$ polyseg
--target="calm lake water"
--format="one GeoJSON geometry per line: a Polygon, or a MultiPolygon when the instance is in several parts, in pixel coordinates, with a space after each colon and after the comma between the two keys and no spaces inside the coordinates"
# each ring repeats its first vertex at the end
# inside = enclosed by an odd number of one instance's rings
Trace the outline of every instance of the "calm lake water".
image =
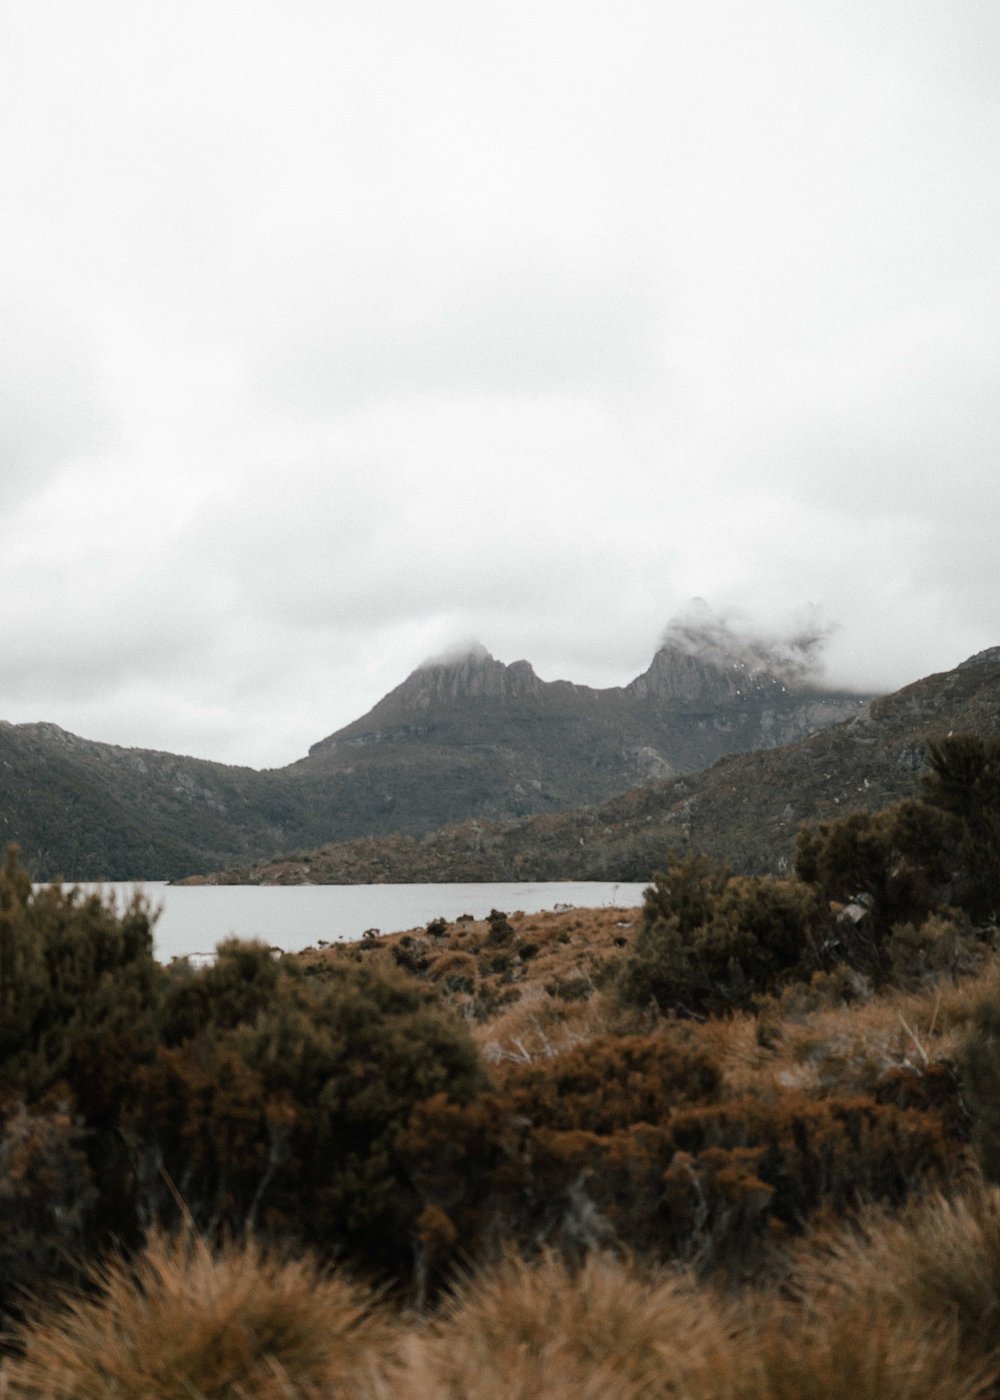
{"type": "Polygon", "coordinates": [[[643,884],[598,882],[329,886],[172,886],[155,881],[80,885],[115,897],[119,907],[140,889],[160,913],[155,926],[156,957],[165,962],[176,956],[212,953],[217,943],[226,937],[259,938],[290,953],[320,943],[353,940],[372,928],[386,933],[421,926],[440,916],[450,921],[465,913],[483,919],[494,907],[507,913],[547,911],[559,906],[632,908],[642,903],[643,884]]]}

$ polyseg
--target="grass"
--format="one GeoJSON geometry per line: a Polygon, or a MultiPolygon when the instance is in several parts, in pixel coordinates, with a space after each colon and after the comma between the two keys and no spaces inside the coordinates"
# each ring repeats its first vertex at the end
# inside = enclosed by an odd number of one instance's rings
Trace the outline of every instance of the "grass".
{"type": "Polygon", "coordinates": [[[211,1250],[188,1232],[172,1239],[155,1233],[134,1265],[116,1257],[90,1274],[91,1291],[70,1293],[36,1309],[22,1335],[23,1357],[11,1364],[4,1378],[10,1400],[210,1400],[290,1400],[294,1397],[374,1396],[393,1368],[399,1329],[368,1289],[343,1278],[324,1274],[309,1260],[269,1255],[252,1242],[211,1250]]]}
{"type": "Polygon", "coordinates": [[[591,1254],[577,1270],[548,1252],[531,1263],[515,1256],[462,1281],[434,1316],[391,1315],[371,1292],[309,1264],[267,1255],[251,1243],[211,1251],[189,1235],[172,1241],[155,1235],[133,1268],[114,1263],[96,1277],[97,1291],[38,1311],[24,1338],[25,1356],[0,1375],[2,1400],[340,1400],[746,1400],[972,1400],[995,1393],[997,1198],[994,1192],[969,1199],[965,1211],[937,1202],[912,1220],[845,1234],[820,1257],[804,1261],[792,1297],[766,1292],[728,1299],[682,1272],[647,1271],[611,1256],[591,1254]],[[926,1273],[924,1267],[955,1226],[959,1242],[942,1271],[926,1273]],[[885,1287],[887,1252],[903,1258],[894,1289],[885,1287]],[[980,1265],[987,1234],[989,1266],[980,1265]]]}

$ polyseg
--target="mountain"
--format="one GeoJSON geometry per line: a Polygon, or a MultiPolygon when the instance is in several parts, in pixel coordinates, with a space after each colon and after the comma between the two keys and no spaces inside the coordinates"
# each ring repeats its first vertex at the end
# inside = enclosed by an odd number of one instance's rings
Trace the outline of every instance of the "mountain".
{"type": "Polygon", "coordinates": [[[469,816],[504,817],[558,810],[603,798],[629,787],[694,771],[729,753],[790,742],[858,712],[865,700],[856,694],[822,689],[780,656],[740,644],[735,638],[705,639],[699,650],[691,634],[674,631],[657,652],[649,668],[627,686],[597,689],[560,680],[544,682],[524,659],[505,666],[481,647],[419,668],[366,715],[313,746],[298,770],[312,774],[351,774],[355,783],[383,789],[397,830],[421,831],[469,816]]]}
{"type": "Polygon", "coordinates": [[[704,771],[653,783],[572,811],[509,822],[468,821],[420,838],[404,835],[336,844],[212,878],[257,883],[341,883],[597,879],[642,881],[663,864],[667,851],[701,850],[745,873],[788,870],[793,859],[795,834],[801,822],[829,818],[854,809],[875,810],[918,791],[930,740],[963,730],[988,738],[1000,733],[1000,646],[978,654],[951,671],[935,674],[864,706],[846,720],[789,745],[724,757],[704,771]]]}
{"type": "Polygon", "coordinates": [[[313,745],[306,757],[284,768],[259,772],[176,755],[87,741],[50,724],[0,725],[0,834],[20,845],[26,865],[38,879],[171,878],[233,864],[246,864],[292,847],[363,837],[420,836],[452,823],[528,817],[601,802],[619,791],[697,771],[727,753],[785,744],[864,709],[864,697],[825,689],[812,680],[802,655],[750,645],[722,630],[674,626],[647,670],[626,686],[601,689],[539,678],[527,660],[504,664],[479,646],[418,668],[364,716],[313,745]]]}

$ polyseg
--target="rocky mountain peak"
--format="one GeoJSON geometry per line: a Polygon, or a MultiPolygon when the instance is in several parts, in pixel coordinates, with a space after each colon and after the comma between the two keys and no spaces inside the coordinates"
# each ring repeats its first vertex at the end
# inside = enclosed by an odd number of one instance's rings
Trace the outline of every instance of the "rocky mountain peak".
{"type": "Polygon", "coordinates": [[[740,637],[722,623],[676,622],[670,625],[648,669],[626,688],[629,694],[665,703],[743,706],[791,692],[809,689],[810,669],[806,648],[768,646],[766,642],[740,637]]]}
{"type": "Polygon", "coordinates": [[[435,704],[473,698],[512,699],[538,694],[542,684],[528,661],[521,660],[506,664],[494,658],[487,649],[476,642],[466,650],[428,661],[414,671],[391,695],[404,708],[426,709],[435,704]]]}

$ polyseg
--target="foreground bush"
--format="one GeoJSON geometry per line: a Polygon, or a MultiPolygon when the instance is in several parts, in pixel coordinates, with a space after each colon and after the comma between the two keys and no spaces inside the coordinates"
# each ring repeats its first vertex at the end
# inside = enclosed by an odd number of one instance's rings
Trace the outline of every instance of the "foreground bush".
{"type": "Polygon", "coordinates": [[[432,992],[398,970],[344,962],[311,976],[290,959],[276,967],[265,947],[233,943],[220,945],[217,964],[205,980],[218,995],[206,998],[201,1030],[193,1034],[187,1018],[203,987],[200,975],[184,988],[184,1014],[174,1008],[173,1035],[185,1034],[179,1044],[162,1046],[139,1076],[136,1096],[124,1120],[139,1183],[138,1207],[144,1218],[169,1223],[177,1214],[171,1182],[201,1229],[237,1231],[256,1225],[270,1238],[288,1238],[336,1253],[348,1250],[359,1265],[405,1277],[411,1265],[413,1218],[417,1208],[395,1145],[417,1103],[438,1093],[464,1103],[487,1082],[476,1050],[463,1024],[434,1003],[432,992]],[[222,1023],[211,1017],[218,1004],[222,1023]]]}
{"type": "Polygon", "coordinates": [[[416,1104],[436,1094],[464,1103],[486,1084],[485,1071],[465,1024],[437,1002],[433,991],[398,969],[346,962],[320,968],[273,956],[267,946],[231,940],[220,945],[214,965],[197,971],[182,963],[164,969],[153,958],[152,917],[141,899],[123,909],[75,890],[33,889],[11,849],[0,873],[0,1325],[19,1308],[19,1291],[68,1277],[72,1261],[111,1247],[136,1248],[149,1226],[173,1227],[184,1214],[214,1239],[257,1230],[267,1239],[309,1244],[405,1281],[411,1272],[418,1209],[395,1145],[416,1104]]]}
{"type": "MultiPolygon", "coordinates": [[[[530,1252],[543,1242],[578,1260],[594,1247],[630,1250],[647,1259],[688,1261],[705,1275],[723,1270],[736,1282],[773,1264],[772,1251],[817,1220],[855,1209],[869,1199],[899,1205],[913,1193],[950,1181],[964,1166],[964,1143],[950,1137],[938,1114],[878,1102],[866,1094],[816,1099],[792,1091],[769,1098],[748,1095],[706,1103],[678,1103],[649,1122],[609,1125],[609,1132],[553,1127],[546,1111],[531,1121],[531,1102],[516,1076],[508,1093],[481,1094],[465,1107],[438,1097],[418,1104],[399,1146],[423,1205],[421,1216],[426,1267],[440,1279],[455,1256],[488,1261],[505,1243],[530,1252]]],[[[572,1099],[559,1106],[565,1122],[573,1122],[572,1099]]],[[[554,1058],[553,1079],[559,1081],[558,1057],[554,1058]]]]}
{"type": "Polygon", "coordinates": [[[286,1400],[290,1397],[375,1396],[377,1383],[391,1367],[398,1340],[398,1327],[380,1310],[369,1291],[342,1278],[321,1274],[311,1262],[265,1254],[251,1242],[214,1251],[189,1234],[172,1240],[156,1234],[132,1265],[119,1258],[91,1271],[87,1282],[93,1294],[69,1294],[33,1314],[22,1334],[23,1357],[11,1364],[5,1378],[11,1400],[230,1400],[286,1400]]]}

